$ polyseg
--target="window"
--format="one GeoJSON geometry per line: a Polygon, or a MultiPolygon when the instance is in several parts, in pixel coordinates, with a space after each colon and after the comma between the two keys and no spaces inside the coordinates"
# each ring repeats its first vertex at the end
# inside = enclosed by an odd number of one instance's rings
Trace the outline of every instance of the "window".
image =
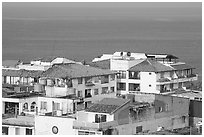
{"type": "Polygon", "coordinates": [[[41,101],[41,110],[47,110],[47,102],[41,101]]]}
{"type": "Polygon", "coordinates": [[[185,123],[186,116],[182,116],[181,119],[182,119],[182,123],[185,123]]]}
{"type": "Polygon", "coordinates": [[[26,135],[32,135],[32,129],[30,129],[26,128],[26,135]]]}
{"type": "Polygon", "coordinates": [[[77,91],[77,95],[78,97],[82,97],[82,91],[77,91]]]}
{"type": "Polygon", "coordinates": [[[3,76],[3,83],[6,84],[6,76],[3,76]]]}
{"type": "Polygon", "coordinates": [[[163,111],[162,107],[159,107],[159,112],[162,112],[163,111]]]}
{"type": "Polygon", "coordinates": [[[110,90],[111,93],[115,92],[114,87],[111,87],[110,90]]]}
{"type": "Polygon", "coordinates": [[[15,128],[15,135],[20,135],[20,128],[15,128]]]}
{"type": "Polygon", "coordinates": [[[129,91],[140,91],[140,84],[129,83],[129,91]]]}
{"type": "Polygon", "coordinates": [[[137,126],[136,129],[136,134],[142,132],[142,126],[137,126]]]}
{"type": "Polygon", "coordinates": [[[100,114],[96,114],[95,117],[95,123],[107,122],[106,121],[106,115],[100,114]]]}
{"type": "Polygon", "coordinates": [[[97,77],[94,77],[94,83],[99,83],[99,79],[101,78],[97,77]]]}
{"type": "Polygon", "coordinates": [[[78,80],[78,84],[82,84],[83,78],[77,78],[78,80]]]}
{"type": "Polygon", "coordinates": [[[28,111],[28,103],[24,103],[23,107],[23,111],[28,111]]]}
{"type": "Polygon", "coordinates": [[[107,94],[108,90],[108,87],[102,87],[102,91],[101,94],[107,94]]]}
{"type": "Polygon", "coordinates": [[[2,135],[8,135],[8,127],[3,127],[2,125],[2,135]]]}
{"type": "Polygon", "coordinates": [[[110,75],[110,81],[114,81],[115,79],[115,74],[111,74],[113,75],[110,75]]]}
{"type": "Polygon", "coordinates": [[[164,72],[160,72],[160,76],[161,74],[160,78],[164,78],[164,72]]]}
{"type": "Polygon", "coordinates": [[[92,77],[86,77],[85,80],[85,84],[88,83],[92,82],[92,77]]]}
{"type": "Polygon", "coordinates": [[[95,132],[85,131],[78,131],[78,135],[95,135],[95,132]]]}
{"type": "Polygon", "coordinates": [[[60,110],[60,103],[54,103],[54,110],[60,110]]]}
{"type": "Polygon", "coordinates": [[[117,78],[120,79],[126,79],[126,71],[119,71],[119,74],[117,74],[117,78]]]}
{"type": "Polygon", "coordinates": [[[85,98],[91,97],[91,89],[85,89],[85,98]]]}
{"type": "Polygon", "coordinates": [[[169,108],[168,109],[168,104],[166,104],[165,109],[167,112],[169,108]]]}
{"type": "Polygon", "coordinates": [[[99,90],[98,89],[94,89],[94,95],[98,95],[99,94],[99,90]]]}
{"type": "Polygon", "coordinates": [[[108,83],[109,83],[109,80],[108,75],[104,75],[106,76],[101,76],[101,84],[108,83]]]}
{"type": "Polygon", "coordinates": [[[179,82],[178,87],[178,88],[182,88],[182,82],[179,82]]]}
{"type": "Polygon", "coordinates": [[[126,83],[117,83],[117,90],[126,90],[126,83]]]}
{"type": "Polygon", "coordinates": [[[36,104],[37,103],[33,102],[31,104],[31,112],[34,112],[35,110],[36,104]]]}
{"type": "Polygon", "coordinates": [[[72,81],[70,78],[67,82],[67,86],[70,87],[72,87],[73,86],[72,81]]]}
{"type": "Polygon", "coordinates": [[[129,71],[129,79],[140,79],[140,72],[135,72],[129,71]]]}

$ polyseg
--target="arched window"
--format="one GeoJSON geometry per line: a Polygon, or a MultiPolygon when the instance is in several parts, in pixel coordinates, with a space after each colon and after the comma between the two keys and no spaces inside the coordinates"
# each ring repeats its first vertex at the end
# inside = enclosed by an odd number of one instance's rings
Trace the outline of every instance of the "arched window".
{"type": "Polygon", "coordinates": [[[28,111],[28,103],[24,103],[23,107],[23,111],[28,111]]]}
{"type": "Polygon", "coordinates": [[[31,112],[34,112],[35,111],[36,103],[37,102],[32,102],[31,105],[31,112]]]}

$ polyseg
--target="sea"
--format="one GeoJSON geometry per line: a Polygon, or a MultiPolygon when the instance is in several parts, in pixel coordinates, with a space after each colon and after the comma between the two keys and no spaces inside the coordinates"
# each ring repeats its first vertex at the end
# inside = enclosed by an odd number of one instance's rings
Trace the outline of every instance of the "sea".
{"type": "Polygon", "coordinates": [[[199,74],[201,79],[202,73],[202,19],[196,16],[187,17],[189,16],[150,16],[144,16],[122,15],[118,14],[113,16],[103,15],[98,16],[94,15],[88,16],[88,14],[83,16],[49,17],[7,17],[3,16],[2,23],[2,60],[11,59],[19,59],[27,62],[32,59],[37,57],[54,56],[61,56],[80,61],[84,60],[89,62],[94,58],[106,53],[110,53],[111,54],[117,51],[125,51],[147,53],[161,53],[172,54],[180,58],[180,60],[196,68],[194,72],[199,74]]]}

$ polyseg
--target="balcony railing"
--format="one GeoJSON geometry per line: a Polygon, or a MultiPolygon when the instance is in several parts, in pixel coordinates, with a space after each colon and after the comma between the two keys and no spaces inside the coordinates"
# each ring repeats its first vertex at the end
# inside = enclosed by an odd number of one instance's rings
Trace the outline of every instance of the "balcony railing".
{"type": "Polygon", "coordinates": [[[92,82],[88,82],[84,84],[87,86],[92,86],[96,85],[92,82]]]}
{"type": "Polygon", "coordinates": [[[118,124],[117,121],[112,121],[99,123],[95,123],[80,121],[73,121],[73,128],[76,129],[98,129],[96,130],[101,129],[102,129],[110,127],[115,126],[118,124]]]}
{"type": "Polygon", "coordinates": [[[190,74],[192,75],[182,76],[178,76],[178,78],[161,78],[157,80],[157,83],[160,84],[165,84],[174,83],[183,82],[190,81],[194,81],[198,79],[198,75],[196,74],[190,74]]]}

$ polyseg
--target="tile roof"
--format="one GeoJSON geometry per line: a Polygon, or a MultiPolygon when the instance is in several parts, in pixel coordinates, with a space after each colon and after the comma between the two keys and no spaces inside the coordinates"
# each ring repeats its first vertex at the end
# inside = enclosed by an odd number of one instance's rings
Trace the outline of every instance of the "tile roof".
{"type": "Polygon", "coordinates": [[[161,63],[154,60],[147,59],[142,62],[130,68],[128,71],[134,71],[149,72],[159,72],[166,71],[170,71],[174,70],[173,68],[165,65],[161,63]]]}
{"type": "Polygon", "coordinates": [[[7,67],[15,67],[21,63],[21,61],[19,60],[6,60],[2,61],[2,66],[7,67]]]}
{"type": "Polygon", "coordinates": [[[13,76],[20,77],[18,76],[27,77],[39,77],[42,73],[44,71],[40,71],[28,70],[22,70],[24,69],[18,70],[14,70],[6,69],[2,69],[2,76],[13,76]]]}
{"type": "Polygon", "coordinates": [[[33,61],[38,61],[39,60],[43,62],[51,62],[56,58],[59,56],[47,56],[45,57],[39,57],[34,59],[33,61]]]}
{"type": "Polygon", "coordinates": [[[188,91],[182,90],[179,90],[175,91],[171,93],[167,94],[170,95],[182,97],[192,98],[199,97],[197,98],[202,98],[202,92],[201,91],[195,92],[197,91],[188,91]]]}
{"type": "Polygon", "coordinates": [[[93,67],[97,67],[103,69],[110,69],[110,59],[105,60],[93,62],[86,63],[89,65],[93,67]]]}
{"type": "Polygon", "coordinates": [[[123,105],[131,101],[128,99],[112,98],[105,98],[96,104],[94,104],[87,109],[86,110],[87,112],[91,112],[104,113],[113,113],[119,108],[123,105]]]}
{"type": "Polygon", "coordinates": [[[113,71],[101,69],[88,66],[77,64],[71,63],[69,64],[54,65],[52,68],[50,68],[44,72],[43,71],[42,77],[53,78],[74,78],[94,76],[98,76],[112,74],[118,73],[113,71]]]}
{"type": "Polygon", "coordinates": [[[171,67],[172,67],[176,70],[181,70],[195,68],[191,66],[186,64],[172,64],[171,67]]]}
{"type": "Polygon", "coordinates": [[[34,117],[28,116],[17,116],[17,118],[13,118],[3,119],[2,121],[2,125],[9,125],[18,126],[33,127],[35,125],[34,121],[34,117]]]}

